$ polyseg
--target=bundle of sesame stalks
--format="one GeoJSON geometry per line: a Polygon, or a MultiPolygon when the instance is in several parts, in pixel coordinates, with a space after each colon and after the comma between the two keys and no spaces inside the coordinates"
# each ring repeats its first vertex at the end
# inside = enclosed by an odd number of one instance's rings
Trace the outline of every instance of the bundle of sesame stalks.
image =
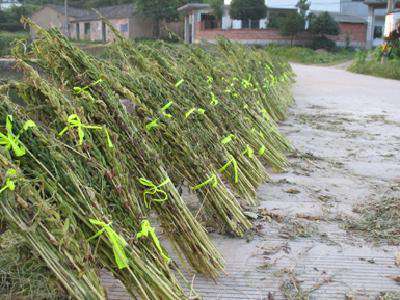
{"type": "Polygon", "coordinates": [[[261,49],[252,49],[223,40],[212,46],[196,47],[177,44],[173,45],[160,41],[138,44],[124,38],[113,29],[117,40],[109,46],[106,57],[97,59],[75,47],[56,29],[44,30],[25,18],[25,23],[35,30],[37,38],[31,45],[18,44],[14,51],[19,70],[24,73],[24,80],[0,87],[0,133],[0,162],[3,187],[0,191],[1,218],[40,256],[68,294],[76,299],[101,299],[106,296],[100,284],[99,270],[106,268],[124,284],[130,295],[143,299],[182,299],[186,297],[175,276],[180,265],[214,278],[223,270],[223,259],[209,238],[204,225],[211,225],[219,232],[241,237],[252,226],[242,211],[257,204],[256,189],[269,178],[267,170],[280,171],[286,167],[285,153],[291,150],[290,144],[278,130],[276,122],[284,118],[286,110],[292,101],[290,90],[293,75],[288,64],[274,61],[261,49]],[[162,243],[168,239],[174,253],[168,253],[162,243]],[[183,197],[182,190],[189,190],[190,200],[183,197]],[[178,264],[171,257],[179,257],[178,264]]]}

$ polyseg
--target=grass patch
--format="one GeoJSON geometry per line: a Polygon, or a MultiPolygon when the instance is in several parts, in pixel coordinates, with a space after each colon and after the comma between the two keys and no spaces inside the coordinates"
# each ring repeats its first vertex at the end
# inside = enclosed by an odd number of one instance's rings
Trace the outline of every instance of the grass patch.
{"type": "Polygon", "coordinates": [[[372,201],[354,208],[354,212],[360,213],[360,218],[356,219],[346,220],[345,225],[346,229],[359,233],[368,239],[370,239],[376,242],[386,242],[395,245],[400,245],[400,185],[396,186],[393,186],[383,197],[381,201],[372,201]]]}
{"type": "Polygon", "coordinates": [[[354,58],[354,51],[343,49],[341,49],[335,52],[331,52],[314,50],[309,48],[301,47],[289,47],[272,45],[267,47],[266,46],[266,51],[272,55],[281,57],[286,59],[292,62],[296,62],[306,64],[334,64],[350,60],[354,58]]]}
{"type": "Polygon", "coordinates": [[[382,63],[382,62],[372,59],[374,60],[357,60],[350,66],[348,70],[352,72],[362,74],[385,78],[392,79],[400,80],[400,59],[394,59],[388,60],[382,63]]]}

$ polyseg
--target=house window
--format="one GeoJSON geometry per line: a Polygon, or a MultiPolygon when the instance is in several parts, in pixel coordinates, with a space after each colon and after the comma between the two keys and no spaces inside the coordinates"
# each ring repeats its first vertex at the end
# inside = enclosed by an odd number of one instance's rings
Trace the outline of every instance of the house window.
{"type": "Polygon", "coordinates": [[[90,23],[84,23],[84,34],[86,35],[90,35],[91,28],[90,23]]]}
{"type": "Polygon", "coordinates": [[[79,23],[76,23],[75,27],[76,25],[76,39],[79,40],[80,40],[80,27],[79,23]]]}
{"type": "Polygon", "coordinates": [[[382,38],[383,34],[383,26],[375,26],[374,31],[374,38],[382,38]]]}
{"type": "Polygon", "coordinates": [[[128,31],[128,24],[127,23],[125,24],[121,24],[120,27],[120,31],[123,33],[127,33],[128,31]]]}

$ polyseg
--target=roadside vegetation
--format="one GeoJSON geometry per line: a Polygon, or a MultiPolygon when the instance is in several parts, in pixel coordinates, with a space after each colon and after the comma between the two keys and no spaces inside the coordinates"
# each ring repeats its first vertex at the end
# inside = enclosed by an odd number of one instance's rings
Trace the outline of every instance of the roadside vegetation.
{"type": "Polygon", "coordinates": [[[380,77],[400,80],[400,22],[398,26],[387,38],[384,45],[375,49],[374,51],[366,52],[359,52],[353,64],[349,67],[349,71],[357,73],[380,77]]]}
{"type": "Polygon", "coordinates": [[[28,38],[28,34],[25,32],[10,32],[0,31],[0,57],[2,56],[6,56],[11,54],[11,50],[15,41],[19,39],[24,39],[28,38]]]}
{"type": "Polygon", "coordinates": [[[377,58],[376,57],[374,52],[360,52],[356,57],[353,63],[348,70],[355,73],[363,74],[368,75],[385,78],[394,79],[400,80],[400,58],[385,59],[377,58]]]}
{"type": "Polygon", "coordinates": [[[306,0],[299,0],[297,4],[299,11],[290,13],[283,16],[273,16],[271,19],[271,26],[277,28],[282,35],[290,37],[290,46],[283,46],[271,45],[266,48],[267,52],[275,56],[278,56],[290,61],[306,64],[333,64],[343,62],[352,59],[354,53],[350,48],[342,49],[336,47],[336,43],[328,37],[340,34],[338,23],[333,19],[329,13],[325,12],[318,14],[313,14],[307,15],[306,12],[309,8],[310,2],[306,0]],[[300,34],[308,35],[308,42],[306,46],[293,46],[294,42],[300,34]],[[310,24],[308,29],[305,29],[305,24],[307,20],[310,24]]]}
{"type": "Polygon", "coordinates": [[[302,47],[292,47],[271,45],[266,47],[266,51],[272,55],[282,57],[282,58],[292,62],[296,62],[306,64],[334,64],[344,62],[353,59],[355,54],[354,50],[348,49],[339,49],[335,51],[318,50],[314,50],[310,48],[302,47]]]}

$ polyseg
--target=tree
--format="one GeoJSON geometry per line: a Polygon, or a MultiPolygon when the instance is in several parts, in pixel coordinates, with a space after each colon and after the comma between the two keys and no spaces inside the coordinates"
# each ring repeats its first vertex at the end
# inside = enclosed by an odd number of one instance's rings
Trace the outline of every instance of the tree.
{"type": "Polygon", "coordinates": [[[23,25],[19,22],[22,16],[27,16],[29,17],[36,8],[37,10],[37,6],[29,5],[23,5],[21,6],[13,6],[4,10],[5,11],[0,11],[0,31],[23,31],[24,29],[23,25]]]}
{"type": "Polygon", "coordinates": [[[232,19],[243,20],[256,20],[265,19],[267,12],[267,8],[265,4],[265,0],[232,0],[230,7],[230,16],[232,19]]]}
{"type": "Polygon", "coordinates": [[[296,36],[301,32],[305,31],[305,21],[304,17],[300,14],[296,12],[291,12],[293,13],[289,13],[284,17],[280,18],[278,22],[278,28],[283,36],[290,36],[291,41],[290,45],[293,46],[293,41],[296,36]]]}
{"type": "Polygon", "coordinates": [[[319,48],[332,49],[336,47],[335,42],[329,39],[326,35],[338,35],[340,32],[339,25],[328,12],[324,12],[319,15],[312,15],[310,19],[310,24],[309,31],[314,35],[313,44],[313,48],[319,48]]]}
{"type": "Polygon", "coordinates": [[[296,5],[296,6],[299,10],[300,15],[302,15],[305,19],[306,15],[306,12],[310,9],[311,3],[310,1],[306,0],[299,0],[296,5]]]}
{"type": "Polygon", "coordinates": [[[312,15],[310,22],[310,32],[316,35],[322,36],[327,35],[338,35],[339,33],[339,26],[338,24],[328,12],[324,12],[316,16],[317,15],[312,15]]]}
{"type": "Polygon", "coordinates": [[[160,26],[162,21],[172,21],[177,20],[179,16],[177,8],[182,5],[184,1],[180,0],[134,0],[134,3],[138,12],[149,19],[153,20],[154,24],[153,32],[155,37],[160,37],[160,26]]]}
{"type": "Polygon", "coordinates": [[[213,13],[217,19],[222,19],[223,13],[223,9],[224,1],[222,0],[206,0],[205,2],[209,4],[213,10],[213,13]]]}

